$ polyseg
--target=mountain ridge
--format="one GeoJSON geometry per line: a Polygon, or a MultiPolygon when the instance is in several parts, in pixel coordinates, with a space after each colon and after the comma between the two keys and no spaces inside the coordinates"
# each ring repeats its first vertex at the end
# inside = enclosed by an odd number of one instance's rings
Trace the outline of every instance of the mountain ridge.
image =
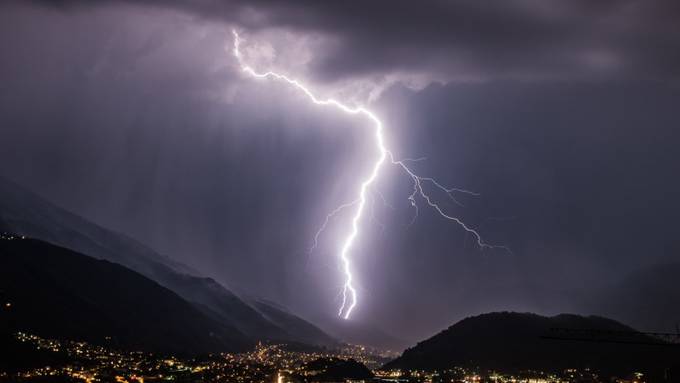
{"type": "Polygon", "coordinates": [[[450,368],[454,366],[479,367],[504,370],[538,369],[545,371],[555,371],[568,368],[598,368],[609,373],[632,372],[624,370],[635,366],[660,375],[667,366],[677,367],[674,363],[680,360],[680,348],[673,346],[663,346],[661,341],[636,332],[635,330],[614,320],[597,316],[584,316],[572,314],[562,314],[549,317],[531,313],[495,312],[465,318],[437,334],[404,351],[400,357],[386,364],[383,369],[414,369],[433,370],[450,368]],[[582,339],[552,336],[555,329],[568,329],[576,331],[611,333],[629,333],[633,340],[630,344],[610,343],[604,339],[589,341],[582,339]]]}
{"type": "MultiPolygon", "coordinates": [[[[269,320],[250,304],[213,279],[201,275],[190,267],[159,254],[147,246],[125,235],[109,230],[55,205],[32,192],[27,190],[13,182],[0,177],[0,231],[6,231],[42,240],[99,259],[103,259],[120,264],[141,274],[159,283],[199,307],[207,315],[239,330],[254,339],[282,341],[304,341],[319,345],[332,345],[338,342],[314,325],[294,315],[289,313],[289,322],[296,323],[296,331],[290,331],[269,320]],[[309,333],[300,333],[300,328],[309,329],[309,333]]],[[[272,306],[269,311],[275,312],[281,310],[272,306]]]]}
{"type": "Polygon", "coordinates": [[[43,241],[28,238],[24,239],[0,239],[0,289],[9,304],[2,313],[3,333],[21,331],[52,338],[78,340],[121,347],[126,349],[187,355],[212,352],[244,351],[252,347],[253,342],[237,329],[214,320],[203,314],[193,305],[165,287],[135,271],[107,260],[96,259],[43,241]]]}

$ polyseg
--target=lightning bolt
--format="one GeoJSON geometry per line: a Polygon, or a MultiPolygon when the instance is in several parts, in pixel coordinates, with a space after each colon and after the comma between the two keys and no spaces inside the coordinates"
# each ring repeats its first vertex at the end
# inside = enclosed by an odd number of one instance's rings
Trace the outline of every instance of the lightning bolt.
{"type": "Polygon", "coordinates": [[[308,249],[308,254],[312,254],[318,245],[319,237],[325,230],[331,219],[345,209],[353,206],[359,203],[361,201],[358,199],[351,202],[346,203],[339,206],[328,214],[325,219],[321,227],[319,228],[314,237],[313,243],[309,250],[308,249]]]}
{"type": "Polygon", "coordinates": [[[443,192],[455,202],[461,204],[454,198],[454,193],[462,193],[478,195],[474,192],[455,188],[447,188],[431,177],[420,177],[406,163],[420,161],[424,158],[396,160],[392,154],[385,145],[383,123],[374,113],[363,107],[352,107],[332,98],[320,99],[304,84],[283,74],[272,71],[259,72],[245,62],[240,50],[241,40],[236,30],[232,30],[234,40],[233,53],[242,71],[254,78],[279,80],[302,92],[315,105],[332,107],[350,115],[358,115],[367,119],[372,123],[375,148],[377,154],[373,162],[370,174],[361,182],[358,192],[358,197],[353,201],[340,206],[326,216],[324,223],[314,237],[314,243],[310,251],[314,250],[318,243],[318,238],[332,217],[345,209],[355,206],[354,214],[351,221],[351,228],[340,250],[339,256],[342,263],[345,280],[342,291],[342,303],[338,311],[338,316],[348,320],[357,303],[357,291],[353,283],[354,281],[349,254],[354,243],[359,234],[359,224],[366,209],[368,190],[378,177],[381,169],[387,160],[392,164],[400,167],[413,180],[413,188],[412,193],[408,198],[415,210],[414,221],[417,216],[418,208],[416,197],[420,197],[443,218],[454,222],[475,239],[479,248],[484,249],[500,248],[509,251],[507,247],[487,244],[476,230],[466,224],[460,219],[445,212],[432,198],[423,187],[424,182],[443,192]]]}

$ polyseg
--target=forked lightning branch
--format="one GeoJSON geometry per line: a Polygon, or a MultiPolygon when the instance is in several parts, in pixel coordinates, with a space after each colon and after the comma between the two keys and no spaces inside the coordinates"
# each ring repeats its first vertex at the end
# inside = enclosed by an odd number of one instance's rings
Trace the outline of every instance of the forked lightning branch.
{"type": "Polygon", "coordinates": [[[366,210],[367,200],[367,193],[375,182],[386,162],[400,167],[413,182],[413,188],[408,200],[418,213],[417,197],[421,198],[429,206],[445,219],[452,221],[474,237],[477,244],[481,249],[500,248],[507,250],[505,246],[490,245],[484,241],[479,233],[460,219],[447,213],[423,188],[423,184],[429,184],[453,198],[453,193],[461,192],[466,193],[470,192],[455,188],[447,188],[433,178],[420,176],[406,165],[406,160],[396,160],[385,144],[383,123],[374,113],[363,107],[349,106],[333,98],[322,99],[318,97],[304,84],[283,74],[272,71],[258,71],[246,63],[240,49],[242,43],[239,34],[233,29],[234,44],[233,52],[243,72],[256,79],[263,79],[276,80],[288,85],[300,91],[315,105],[330,107],[338,111],[367,119],[372,125],[372,135],[367,136],[374,141],[375,155],[369,164],[371,172],[364,178],[356,177],[361,181],[357,194],[357,198],[352,202],[341,205],[328,215],[321,228],[314,237],[314,246],[316,246],[320,232],[324,229],[332,216],[345,209],[354,208],[354,213],[345,238],[338,253],[341,261],[345,280],[342,291],[342,302],[338,311],[338,315],[345,319],[349,318],[358,301],[357,292],[352,271],[352,264],[350,256],[352,248],[360,232],[362,219],[366,210]]]}

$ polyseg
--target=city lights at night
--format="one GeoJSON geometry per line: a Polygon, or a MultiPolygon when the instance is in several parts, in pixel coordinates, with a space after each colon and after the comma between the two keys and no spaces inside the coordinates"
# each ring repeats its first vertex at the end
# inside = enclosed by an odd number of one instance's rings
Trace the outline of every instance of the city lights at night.
{"type": "Polygon", "coordinates": [[[680,7],[677,0],[619,0],[393,1],[134,0],[4,0],[0,4],[0,383],[201,383],[670,383],[680,381],[680,242],[676,217],[680,216],[680,107],[680,7]]]}

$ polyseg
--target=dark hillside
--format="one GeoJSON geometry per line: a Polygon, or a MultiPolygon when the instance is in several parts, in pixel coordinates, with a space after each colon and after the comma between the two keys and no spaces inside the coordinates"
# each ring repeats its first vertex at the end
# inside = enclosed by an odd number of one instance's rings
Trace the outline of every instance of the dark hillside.
{"type": "Polygon", "coordinates": [[[242,350],[249,346],[247,338],[237,330],[209,318],[176,294],[138,273],[117,264],[102,260],[97,260],[70,250],[31,239],[0,240],[0,285],[4,298],[12,306],[2,312],[4,329],[24,331],[46,337],[89,341],[100,344],[104,343],[124,348],[181,354],[242,350]]]}
{"type": "Polygon", "coordinates": [[[537,369],[547,371],[571,368],[592,368],[609,373],[629,373],[631,369],[639,369],[662,374],[666,367],[680,363],[680,346],[665,344],[657,339],[642,335],[635,335],[635,330],[615,321],[600,317],[563,314],[552,317],[545,317],[534,314],[502,312],[485,314],[464,319],[438,334],[406,350],[400,357],[383,367],[387,369],[397,368],[434,370],[459,366],[479,366],[484,368],[504,370],[537,369]],[[583,336],[566,335],[554,332],[555,328],[563,329],[608,331],[612,335],[600,336],[598,341],[585,341],[583,336]],[[625,341],[630,343],[602,342],[610,338],[615,341],[625,341]],[[552,337],[567,337],[571,340],[547,339],[552,337]],[[622,339],[621,333],[633,334],[622,339]]]}

